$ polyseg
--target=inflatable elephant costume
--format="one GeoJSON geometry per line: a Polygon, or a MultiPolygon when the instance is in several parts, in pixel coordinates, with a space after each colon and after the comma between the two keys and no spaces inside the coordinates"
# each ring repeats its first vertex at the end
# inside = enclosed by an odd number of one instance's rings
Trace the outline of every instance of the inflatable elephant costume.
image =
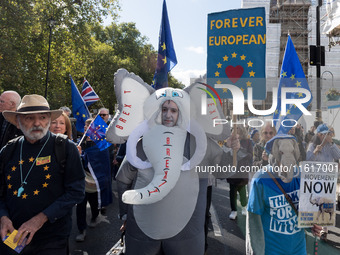
{"type": "Polygon", "coordinates": [[[202,100],[202,95],[206,96],[204,91],[205,85],[196,83],[185,89],[164,88],[156,91],[137,76],[121,68],[115,75],[115,91],[119,105],[119,111],[109,126],[107,133],[107,139],[113,143],[122,143],[127,140],[127,153],[116,177],[120,196],[124,204],[120,204],[121,217],[127,212],[126,239],[126,254],[138,255],[168,254],[173,255],[204,254],[204,227],[206,200],[207,180],[208,173],[199,173],[200,166],[232,163],[231,156],[226,154],[218,145],[216,141],[226,139],[230,133],[230,129],[228,125],[213,126],[213,118],[224,118],[220,105],[210,99],[202,100]],[[178,105],[179,115],[176,127],[167,127],[161,124],[161,111],[163,103],[170,100],[178,105]],[[201,114],[202,105],[201,101],[207,102],[207,115],[201,114]]]}

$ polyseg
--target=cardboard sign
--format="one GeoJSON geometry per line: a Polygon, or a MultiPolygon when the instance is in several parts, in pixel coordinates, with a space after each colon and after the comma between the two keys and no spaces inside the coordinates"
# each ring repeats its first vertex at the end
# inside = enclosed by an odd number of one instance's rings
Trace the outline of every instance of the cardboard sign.
{"type": "Polygon", "coordinates": [[[336,190],[338,171],[338,163],[332,162],[309,162],[302,162],[301,172],[300,193],[299,206],[298,227],[304,228],[305,227],[311,227],[315,224],[322,226],[335,226],[336,206],[336,190]]]}

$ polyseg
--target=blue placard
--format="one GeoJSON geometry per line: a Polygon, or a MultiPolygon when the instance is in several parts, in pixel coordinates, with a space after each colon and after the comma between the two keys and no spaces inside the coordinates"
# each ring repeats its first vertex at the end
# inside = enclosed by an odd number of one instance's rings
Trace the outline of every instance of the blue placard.
{"type": "MultiPolygon", "coordinates": [[[[266,27],[265,8],[261,7],[258,8],[232,10],[216,13],[208,14],[208,34],[207,47],[208,51],[207,66],[207,83],[215,88],[215,84],[229,84],[237,86],[243,93],[247,100],[247,87],[253,87],[253,99],[261,100],[265,99],[266,95],[265,68],[266,44],[266,27]]],[[[221,98],[232,98],[231,92],[227,89],[215,89],[221,98]]]]}

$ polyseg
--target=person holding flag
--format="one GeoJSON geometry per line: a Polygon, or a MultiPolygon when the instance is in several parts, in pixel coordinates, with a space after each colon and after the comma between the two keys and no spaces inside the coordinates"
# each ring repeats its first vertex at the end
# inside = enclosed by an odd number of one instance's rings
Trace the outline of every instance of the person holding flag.
{"type": "Polygon", "coordinates": [[[84,126],[85,133],[82,140],[80,141],[81,151],[81,156],[86,175],[85,180],[85,199],[79,204],[77,204],[76,213],[79,233],[76,237],[77,242],[85,241],[87,224],[86,219],[86,206],[88,201],[91,208],[91,220],[89,227],[94,228],[99,222],[98,218],[100,209],[109,205],[113,200],[111,188],[111,180],[110,161],[108,148],[111,144],[105,140],[105,134],[107,126],[100,116],[98,116],[94,119],[89,118],[85,122],[85,128],[84,126]]]}
{"type": "MultiPolygon", "coordinates": [[[[289,106],[286,115],[281,115],[281,91],[282,87],[294,87],[304,88],[306,92],[303,105],[306,108],[313,99],[308,97],[307,93],[310,89],[306,80],[297,54],[290,36],[288,36],[284,57],[281,70],[281,75],[278,92],[278,105],[273,117],[273,121],[280,119],[277,123],[278,133],[266,143],[265,149],[269,155],[269,164],[255,174],[252,183],[248,203],[248,211],[246,227],[246,248],[247,254],[290,254],[307,255],[305,235],[303,229],[298,227],[298,210],[300,183],[299,170],[296,166],[300,155],[298,144],[294,136],[287,134],[293,125],[294,126],[302,114],[298,107],[289,106]],[[280,169],[289,169],[289,171],[280,171],[280,169]],[[278,125],[285,120],[285,125],[278,125]],[[273,168],[279,169],[273,172],[273,168]]],[[[298,92],[294,93],[288,93],[287,98],[294,99],[303,98],[303,93],[298,92]]],[[[315,232],[315,227],[311,230],[315,232]]]]}

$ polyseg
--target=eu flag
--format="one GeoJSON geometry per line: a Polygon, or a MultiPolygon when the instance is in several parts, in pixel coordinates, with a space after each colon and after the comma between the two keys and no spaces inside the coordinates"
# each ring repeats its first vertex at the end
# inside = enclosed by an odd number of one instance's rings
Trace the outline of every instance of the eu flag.
{"type": "MultiPolygon", "coordinates": [[[[288,38],[284,56],[280,74],[280,78],[278,90],[278,101],[277,108],[273,115],[274,124],[280,135],[288,133],[291,128],[303,114],[299,108],[295,104],[291,104],[287,105],[286,110],[286,115],[281,115],[282,108],[281,101],[281,94],[282,88],[286,87],[293,88],[301,88],[305,89],[309,91],[311,95],[310,89],[308,84],[293,43],[289,34],[288,38]]],[[[305,99],[305,102],[301,104],[303,105],[306,109],[312,100],[312,96],[308,99],[308,95],[302,92],[296,91],[298,92],[290,92],[286,94],[286,99],[305,99]]]]}
{"type": "Polygon", "coordinates": [[[87,148],[83,151],[82,157],[84,160],[84,166],[88,168],[96,184],[97,189],[98,193],[98,206],[99,208],[107,206],[112,203],[113,199],[112,194],[110,160],[109,149],[104,150],[100,150],[96,145],[91,147],[87,148]]]}
{"type": "Polygon", "coordinates": [[[76,119],[76,129],[80,132],[84,132],[85,121],[90,117],[90,114],[86,105],[77,88],[70,74],[71,83],[72,99],[72,106],[73,114],[76,119]]]}
{"type": "Polygon", "coordinates": [[[152,84],[152,86],[157,90],[168,86],[168,74],[177,63],[176,55],[173,44],[168,16],[167,12],[166,1],[164,0],[163,5],[162,18],[159,37],[159,46],[158,53],[157,64],[152,84]]]}
{"type": "Polygon", "coordinates": [[[91,140],[95,142],[97,146],[100,150],[101,151],[111,146],[111,143],[107,142],[105,135],[108,126],[102,118],[98,115],[96,117],[91,123],[87,131],[86,135],[91,138],[91,140]]]}

